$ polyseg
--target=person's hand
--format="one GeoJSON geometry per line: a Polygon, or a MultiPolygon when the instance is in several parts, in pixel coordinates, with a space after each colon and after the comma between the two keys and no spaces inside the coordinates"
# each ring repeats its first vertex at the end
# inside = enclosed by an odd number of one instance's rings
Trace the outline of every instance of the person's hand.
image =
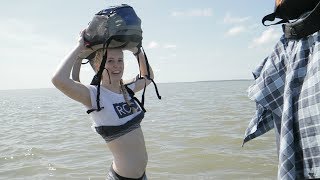
{"type": "Polygon", "coordinates": [[[86,30],[86,28],[82,30],[81,30],[79,34],[78,39],[79,46],[86,47],[87,47],[88,44],[86,43],[84,39],[84,35],[86,30]]]}
{"type": "Polygon", "coordinates": [[[78,44],[80,48],[80,52],[78,56],[80,60],[81,59],[84,59],[88,57],[89,55],[98,50],[102,48],[104,46],[100,45],[97,45],[89,47],[87,47],[88,45],[85,41],[83,36],[85,32],[86,29],[84,29],[80,32],[79,36],[78,41],[79,44],[78,44]]]}

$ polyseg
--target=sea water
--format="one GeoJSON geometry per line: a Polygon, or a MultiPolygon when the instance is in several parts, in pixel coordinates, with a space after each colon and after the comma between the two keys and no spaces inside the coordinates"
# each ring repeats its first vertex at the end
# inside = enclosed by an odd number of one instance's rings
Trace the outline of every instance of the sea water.
{"type": "MultiPolygon", "coordinates": [[[[219,81],[184,83],[170,83],[158,84],[159,91],[163,99],[158,100],[152,86],[147,88],[145,107],[147,111],[141,125],[144,133],[149,159],[146,172],[149,179],[197,180],[220,179],[276,179],[277,169],[277,156],[273,130],[247,143],[242,147],[244,133],[255,111],[255,104],[248,99],[246,90],[252,81],[242,80],[244,81],[219,81]]],[[[112,154],[108,150],[103,139],[91,129],[91,120],[83,105],[70,99],[55,89],[32,89],[28,90],[0,90],[0,179],[39,179],[43,180],[82,179],[96,180],[105,178],[112,161],[112,154]]],[[[141,94],[136,94],[139,99],[141,94]]]]}

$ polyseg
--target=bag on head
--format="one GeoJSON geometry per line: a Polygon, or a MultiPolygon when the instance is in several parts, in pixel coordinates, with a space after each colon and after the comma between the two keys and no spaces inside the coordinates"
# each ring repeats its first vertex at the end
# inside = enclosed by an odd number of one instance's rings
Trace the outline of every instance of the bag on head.
{"type": "MultiPolygon", "coordinates": [[[[142,37],[141,19],[137,15],[132,7],[126,4],[122,4],[118,6],[111,6],[96,13],[83,34],[86,47],[94,47],[94,49],[102,49],[104,44],[105,46],[108,42],[108,48],[126,48],[141,47],[142,37]]],[[[90,60],[93,56],[93,54],[81,54],[81,57],[85,58],[90,60]]]]}
{"type": "MultiPolygon", "coordinates": [[[[111,6],[98,12],[93,18],[89,25],[86,29],[83,35],[86,47],[91,48],[95,50],[111,48],[121,48],[128,49],[136,47],[140,50],[142,47],[142,36],[141,19],[137,15],[132,7],[126,4],[122,4],[117,6],[111,6]]],[[[89,113],[95,111],[99,111],[104,108],[100,106],[100,84],[102,77],[102,73],[104,69],[106,62],[107,55],[107,51],[104,55],[98,71],[92,80],[91,85],[97,85],[97,109],[92,109],[86,112],[89,113]]],[[[144,51],[148,74],[146,78],[152,81],[155,87],[158,98],[161,99],[161,97],[158,92],[157,87],[154,81],[150,78],[149,65],[146,55],[144,51]]],[[[96,52],[84,52],[78,56],[89,60],[94,58],[96,52]]],[[[129,91],[129,95],[140,104],[143,110],[145,111],[143,107],[144,103],[144,94],[146,87],[145,87],[142,96],[142,104],[134,96],[133,92],[129,91]]],[[[138,64],[139,62],[139,58],[138,56],[138,64]]],[[[141,78],[141,74],[139,77],[141,78]]]]}

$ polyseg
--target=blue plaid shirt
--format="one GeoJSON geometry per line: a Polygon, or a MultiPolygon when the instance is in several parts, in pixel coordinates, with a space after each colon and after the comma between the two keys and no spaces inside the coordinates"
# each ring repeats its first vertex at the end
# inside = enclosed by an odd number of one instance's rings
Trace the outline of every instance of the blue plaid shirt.
{"type": "Polygon", "coordinates": [[[248,88],[249,97],[256,102],[256,112],[245,133],[244,143],[261,135],[274,128],[275,128],[279,159],[278,170],[278,179],[309,179],[320,178],[320,31],[309,36],[298,40],[289,40],[282,36],[272,52],[253,73],[255,80],[253,84],[248,88]]]}

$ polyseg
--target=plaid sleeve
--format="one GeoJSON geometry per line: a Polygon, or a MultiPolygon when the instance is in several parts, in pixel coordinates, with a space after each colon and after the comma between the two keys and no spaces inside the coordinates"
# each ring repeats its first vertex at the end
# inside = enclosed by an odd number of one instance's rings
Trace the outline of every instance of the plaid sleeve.
{"type": "Polygon", "coordinates": [[[249,125],[245,133],[244,143],[261,135],[265,133],[274,128],[274,116],[281,117],[282,107],[283,103],[284,79],[284,74],[282,64],[280,60],[282,58],[277,54],[278,44],[273,53],[268,57],[263,60],[261,64],[257,67],[253,73],[255,80],[253,84],[248,88],[248,95],[250,99],[256,102],[256,112],[249,125]]]}
{"type": "Polygon", "coordinates": [[[257,104],[257,108],[256,112],[254,116],[250,122],[248,127],[245,133],[245,137],[243,143],[243,144],[267,132],[274,127],[272,112],[271,111],[266,109],[262,106],[259,104],[257,104]]]}

